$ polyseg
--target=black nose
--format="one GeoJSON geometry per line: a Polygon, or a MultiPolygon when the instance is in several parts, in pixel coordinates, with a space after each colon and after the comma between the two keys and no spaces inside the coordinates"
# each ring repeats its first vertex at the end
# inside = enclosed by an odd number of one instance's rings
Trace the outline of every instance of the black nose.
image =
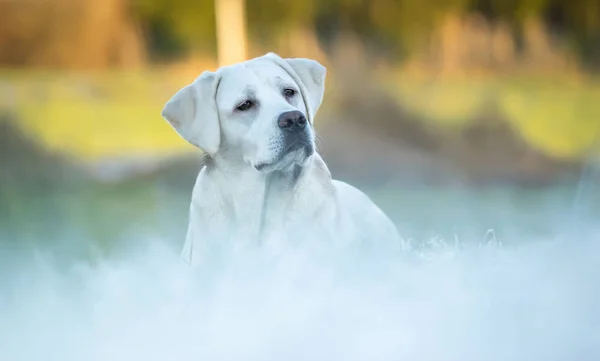
{"type": "Polygon", "coordinates": [[[291,131],[295,131],[300,130],[304,128],[307,122],[307,120],[303,113],[299,111],[289,111],[281,114],[278,118],[277,122],[279,127],[283,129],[291,131]]]}

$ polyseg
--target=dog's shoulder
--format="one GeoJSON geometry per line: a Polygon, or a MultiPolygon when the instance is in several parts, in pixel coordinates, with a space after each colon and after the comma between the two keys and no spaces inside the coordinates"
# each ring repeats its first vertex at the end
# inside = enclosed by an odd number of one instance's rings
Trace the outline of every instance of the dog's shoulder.
{"type": "Polygon", "coordinates": [[[397,229],[393,222],[388,217],[374,202],[367,194],[355,187],[342,181],[336,180],[332,181],[336,191],[336,196],[339,208],[358,229],[365,232],[369,237],[376,235],[394,241],[398,236],[397,229]]]}
{"type": "Polygon", "coordinates": [[[372,203],[371,199],[364,193],[360,190],[353,186],[345,182],[338,180],[333,179],[332,183],[335,189],[337,197],[353,209],[359,209],[363,206],[372,203]]]}

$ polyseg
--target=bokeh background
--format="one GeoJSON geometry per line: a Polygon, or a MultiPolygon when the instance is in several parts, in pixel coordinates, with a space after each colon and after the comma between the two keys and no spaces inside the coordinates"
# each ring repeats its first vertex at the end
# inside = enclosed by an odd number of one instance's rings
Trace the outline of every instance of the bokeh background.
{"type": "Polygon", "coordinates": [[[0,0],[0,360],[57,360],[413,360],[426,361],[475,360],[597,360],[600,353],[600,236],[600,1],[591,0],[0,0]],[[202,153],[180,138],[160,115],[164,102],[202,72],[271,51],[286,57],[309,57],[328,67],[325,99],[316,120],[320,150],[335,177],[363,189],[397,224],[408,253],[389,264],[380,259],[346,265],[337,274],[331,264],[314,265],[315,258],[293,253],[274,263],[238,259],[223,274],[209,269],[195,276],[177,260],[184,239],[191,193],[202,153]]]}
{"type": "MultiPolygon", "coordinates": [[[[44,247],[80,255],[108,251],[133,240],[143,240],[142,234],[157,235],[179,246],[184,234],[188,198],[198,167],[199,152],[180,138],[159,115],[169,97],[205,70],[274,51],[285,57],[307,57],[316,59],[328,67],[327,92],[316,125],[322,139],[320,149],[335,176],[360,186],[390,213],[403,232],[445,232],[463,227],[462,232],[484,232],[488,229],[543,232],[562,224],[573,204],[584,168],[593,178],[594,150],[600,131],[600,2],[596,0],[424,0],[307,0],[294,2],[273,0],[55,0],[33,1],[1,0],[0,5],[0,243],[21,249],[44,247]]],[[[584,203],[596,204],[591,180],[583,194],[584,203]]]]}

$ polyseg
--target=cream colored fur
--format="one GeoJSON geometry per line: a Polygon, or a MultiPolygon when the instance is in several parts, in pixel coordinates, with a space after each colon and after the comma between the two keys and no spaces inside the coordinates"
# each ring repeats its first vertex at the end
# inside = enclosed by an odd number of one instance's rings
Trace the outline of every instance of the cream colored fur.
{"type": "Polygon", "coordinates": [[[333,180],[326,165],[314,148],[314,121],[323,97],[326,71],[322,65],[311,59],[284,59],[272,53],[221,69],[214,72],[204,72],[191,84],[178,91],[165,105],[162,115],[184,139],[204,150],[209,159],[200,171],[192,194],[187,235],[182,254],[185,261],[195,265],[220,251],[244,250],[252,246],[262,246],[274,251],[281,250],[291,245],[330,244],[343,247],[372,242],[398,243],[398,233],[392,222],[364,193],[345,183],[333,180]],[[283,132],[276,123],[280,114],[297,109],[308,118],[307,145],[302,150],[286,151],[283,132]],[[250,110],[241,111],[236,107],[250,99],[254,105],[250,110]],[[296,91],[293,96],[283,95],[284,88],[296,91]]]}

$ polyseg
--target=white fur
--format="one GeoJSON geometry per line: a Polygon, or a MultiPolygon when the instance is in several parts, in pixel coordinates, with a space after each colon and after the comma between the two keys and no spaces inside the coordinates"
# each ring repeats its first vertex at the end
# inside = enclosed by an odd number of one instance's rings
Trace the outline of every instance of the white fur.
{"type": "Polygon", "coordinates": [[[255,245],[270,247],[276,251],[284,246],[328,242],[340,245],[363,244],[367,242],[390,242],[395,245],[399,238],[396,228],[383,212],[361,191],[343,182],[332,180],[329,170],[318,153],[301,150],[286,151],[282,130],[277,125],[277,119],[283,112],[299,110],[308,118],[307,149],[314,149],[314,131],[312,126],[323,97],[326,71],[322,65],[311,59],[284,59],[270,52],[264,56],[220,69],[215,72],[204,72],[195,81],[178,92],[166,104],[162,114],[181,136],[207,153],[210,159],[200,172],[192,194],[188,230],[182,256],[189,264],[197,264],[220,250],[225,252],[255,245]],[[250,111],[241,112],[235,108],[247,99],[253,100],[256,104],[250,111]],[[285,97],[282,92],[286,87],[298,91],[293,97],[285,97]]]}

